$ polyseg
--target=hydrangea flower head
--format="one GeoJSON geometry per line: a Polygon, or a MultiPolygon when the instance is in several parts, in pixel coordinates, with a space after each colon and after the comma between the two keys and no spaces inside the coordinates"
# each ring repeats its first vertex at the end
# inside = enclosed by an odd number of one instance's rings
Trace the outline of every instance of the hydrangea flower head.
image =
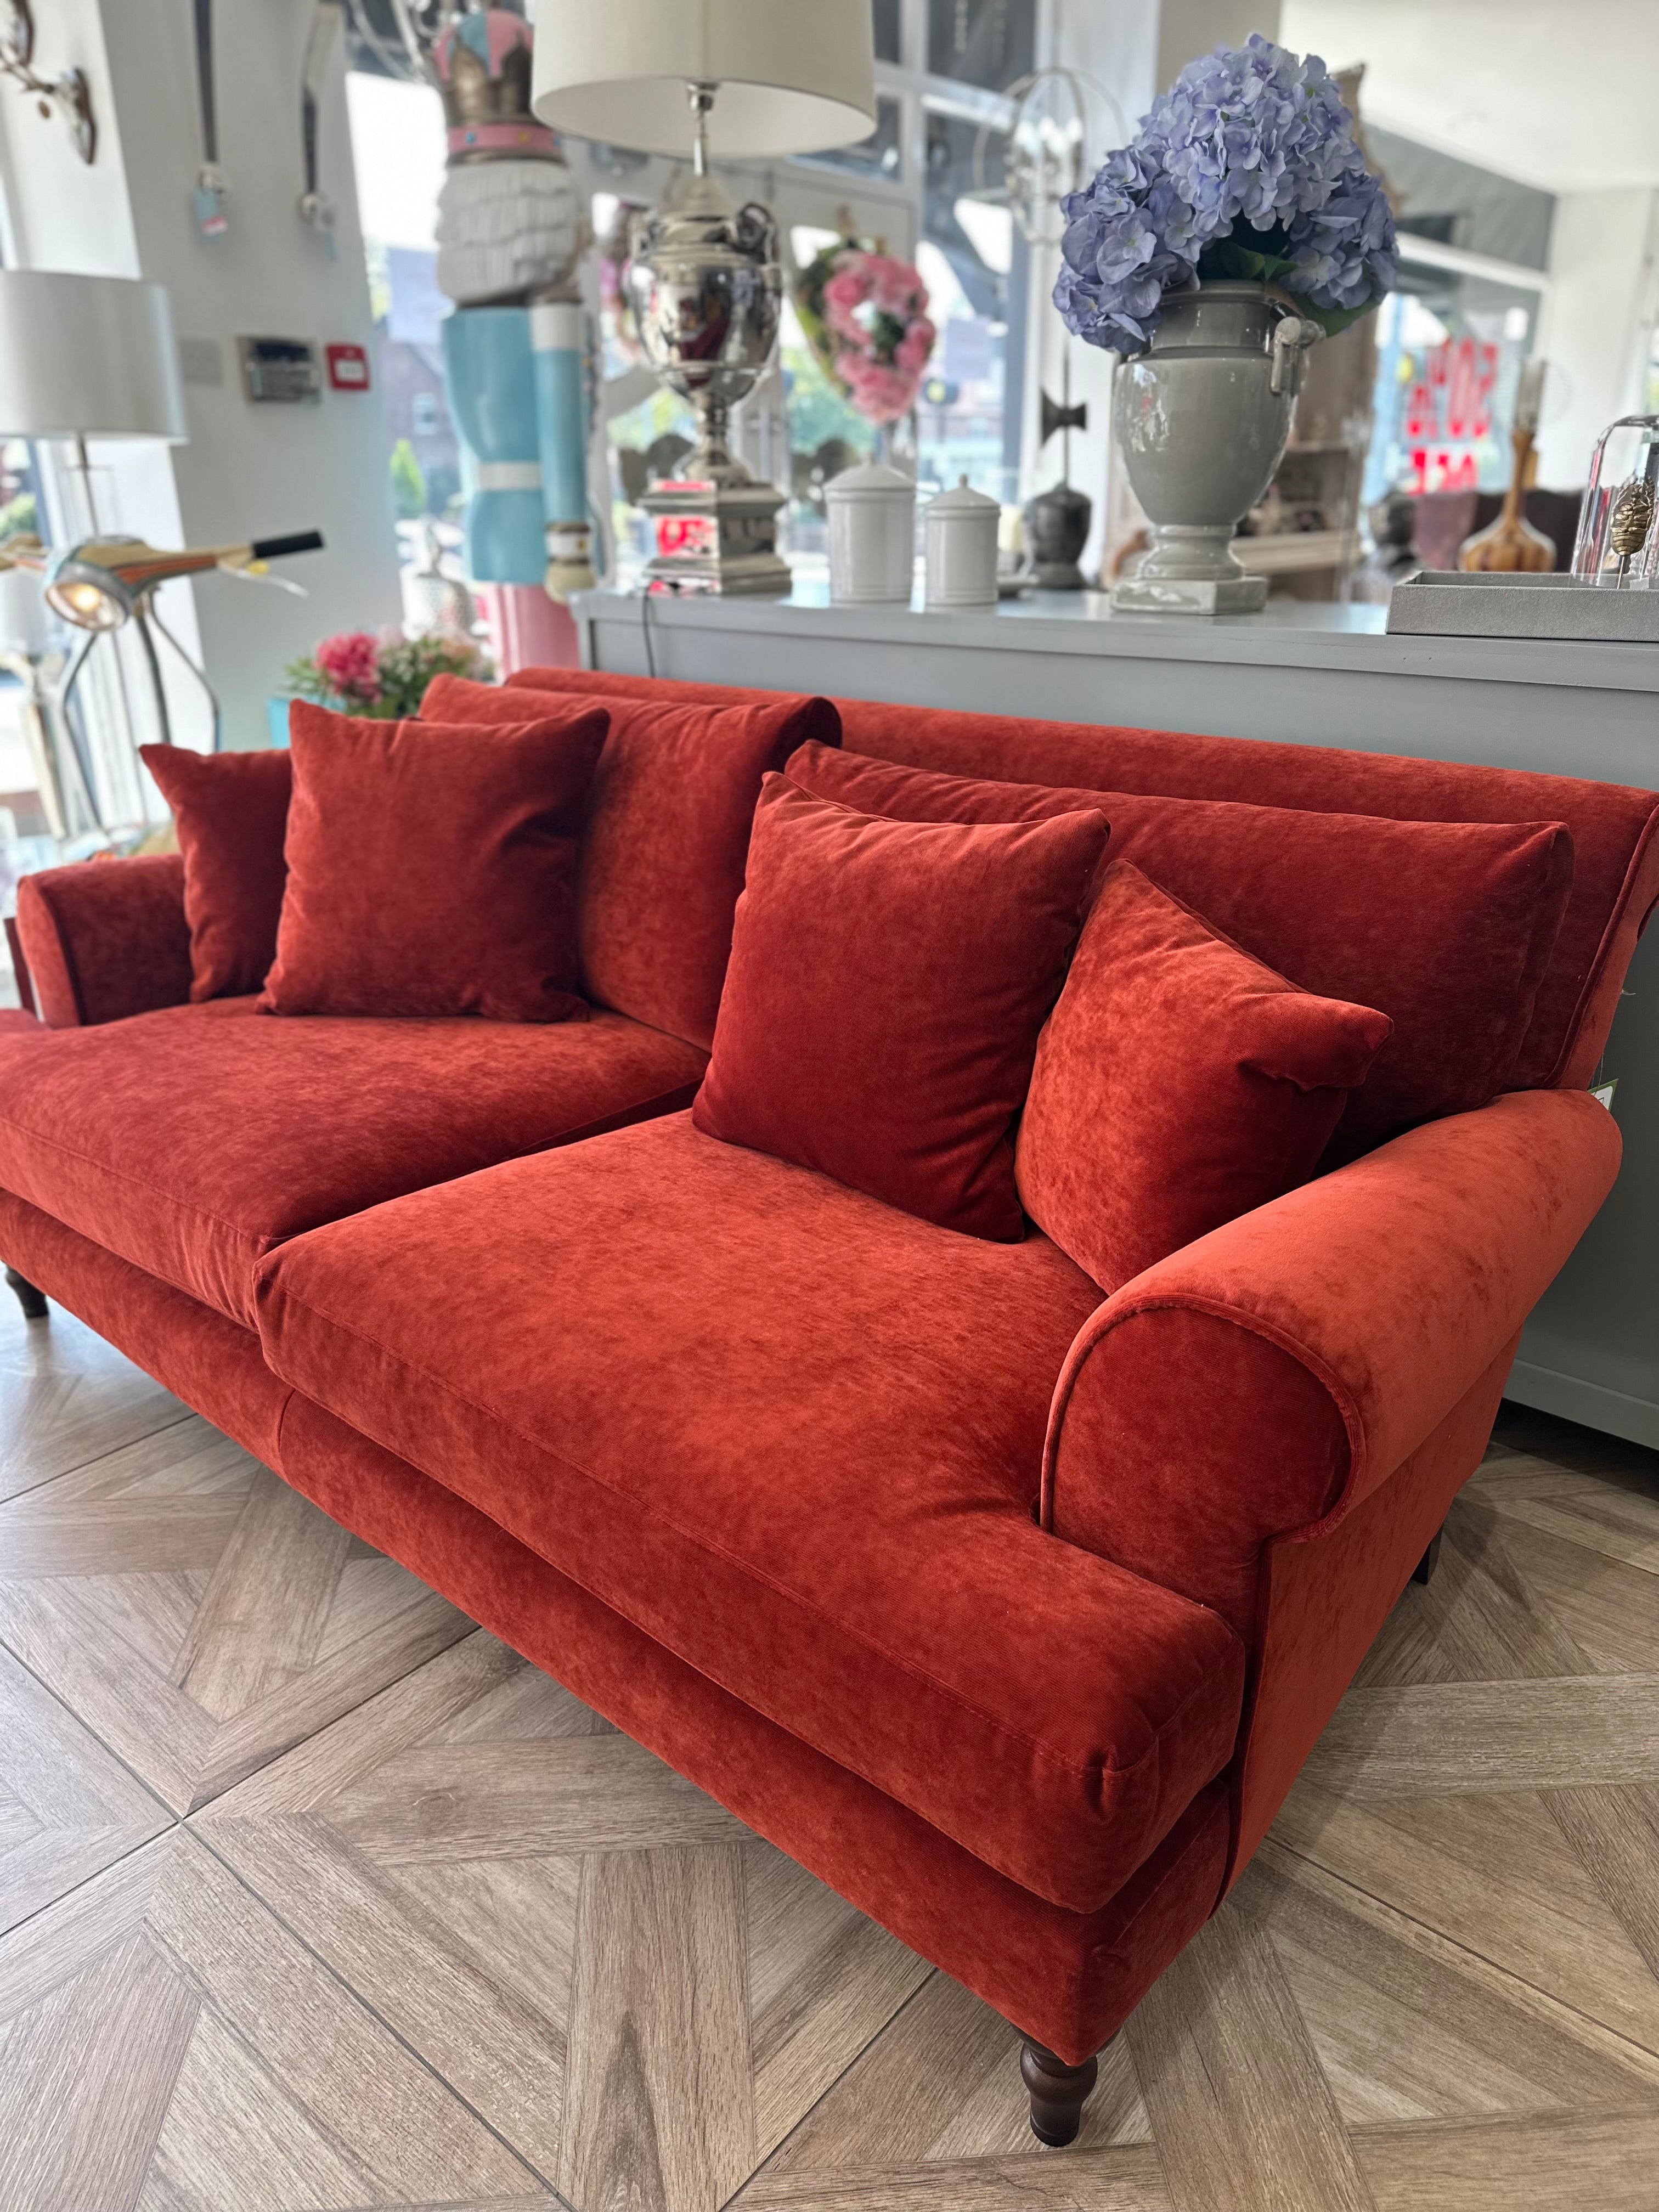
{"type": "Polygon", "coordinates": [[[1242,49],[1220,48],[1191,63],[1144,118],[1134,142],[1109,155],[1087,188],[1061,201],[1067,221],[1054,301],[1068,328],[1089,342],[1127,355],[1144,351],[1156,329],[1164,294],[1190,288],[1203,276],[1260,276],[1306,298],[1312,316],[1334,329],[1377,301],[1398,280],[1392,211],[1353,137],[1352,120],[1321,58],[1299,57],[1255,33],[1242,49]]]}

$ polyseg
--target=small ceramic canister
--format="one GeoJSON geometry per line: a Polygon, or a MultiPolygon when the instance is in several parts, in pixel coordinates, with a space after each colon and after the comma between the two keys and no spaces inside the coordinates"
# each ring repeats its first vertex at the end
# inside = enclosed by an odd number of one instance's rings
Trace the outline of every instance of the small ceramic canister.
{"type": "Polygon", "coordinates": [[[998,599],[997,567],[1000,506],[995,500],[970,489],[964,475],[957,488],[939,494],[925,510],[926,605],[932,610],[994,607],[998,599]]]}
{"type": "Polygon", "coordinates": [[[915,485],[911,478],[881,463],[870,462],[843,471],[826,485],[831,602],[842,605],[910,602],[914,581],[915,485]]]}

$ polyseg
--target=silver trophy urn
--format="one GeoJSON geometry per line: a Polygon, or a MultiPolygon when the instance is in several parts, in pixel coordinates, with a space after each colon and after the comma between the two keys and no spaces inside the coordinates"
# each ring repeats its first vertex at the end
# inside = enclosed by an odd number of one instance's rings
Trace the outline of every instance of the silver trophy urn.
{"type": "Polygon", "coordinates": [[[699,441],[678,476],[647,491],[641,502],[653,519],[656,550],[646,574],[654,586],[726,594],[777,594],[790,591],[790,571],[775,550],[775,517],[785,495],[753,477],[727,446],[730,410],[750,392],[771,356],[779,326],[782,291],[775,220],[756,203],[738,207],[708,172],[701,125],[713,89],[697,86],[691,99],[702,99],[692,176],[675,203],[635,218],[629,285],[643,350],[658,377],[693,406],[698,416],[699,441]]]}

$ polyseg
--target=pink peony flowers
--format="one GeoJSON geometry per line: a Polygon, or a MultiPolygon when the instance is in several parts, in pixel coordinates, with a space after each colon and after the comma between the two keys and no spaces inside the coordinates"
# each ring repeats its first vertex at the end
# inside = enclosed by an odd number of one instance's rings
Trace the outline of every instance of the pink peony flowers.
{"type": "Polygon", "coordinates": [[[833,348],[833,367],[859,411],[878,424],[891,423],[908,411],[933,349],[937,332],[926,313],[929,296],[915,266],[890,256],[850,247],[838,254],[823,290],[823,315],[833,348]]]}
{"type": "Polygon", "coordinates": [[[331,688],[343,698],[371,704],[379,700],[381,690],[378,641],[366,631],[337,634],[320,641],[313,652],[314,663],[331,688]]]}

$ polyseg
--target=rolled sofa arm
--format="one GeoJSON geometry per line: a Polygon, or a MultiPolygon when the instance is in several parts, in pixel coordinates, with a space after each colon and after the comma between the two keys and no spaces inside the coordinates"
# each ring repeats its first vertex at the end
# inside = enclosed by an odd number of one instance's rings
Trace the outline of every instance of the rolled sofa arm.
{"type": "Polygon", "coordinates": [[[189,929],[185,918],[182,860],[175,853],[76,863],[25,877],[18,885],[17,927],[41,1020],[51,1028],[96,1024],[188,1000],[191,979],[189,929]]]}
{"type": "Polygon", "coordinates": [[[1274,1536],[1332,1527],[1416,1449],[1510,1343],[1607,1195],[1619,1169],[1621,1138],[1610,1114],[1583,1091],[1510,1093],[1481,1109],[1425,1125],[1200,1239],[1133,1279],[1095,1311],[1074,1340],[1053,1396],[1044,1457],[1042,1520],[1055,1534],[1220,1611],[1250,1643],[1261,1547],[1274,1536]]]}

